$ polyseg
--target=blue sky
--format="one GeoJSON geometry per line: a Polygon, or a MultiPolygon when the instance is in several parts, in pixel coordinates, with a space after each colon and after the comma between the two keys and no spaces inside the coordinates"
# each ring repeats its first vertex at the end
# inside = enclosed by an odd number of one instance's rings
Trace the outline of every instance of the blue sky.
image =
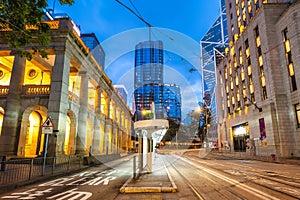
{"type": "MultiPolygon", "coordinates": [[[[219,0],[148,0],[131,0],[131,1],[145,20],[154,26],[175,30],[187,35],[197,41],[199,41],[216,19],[220,12],[219,5],[219,0]]],[[[114,0],[75,0],[75,3],[71,6],[63,6],[59,5],[58,0],[56,0],[55,7],[55,12],[66,12],[81,28],[82,32],[87,33],[94,32],[101,42],[111,36],[130,29],[145,27],[145,24],[139,20],[131,13],[114,0]]],[[[129,0],[119,0],[133,9],[129,0]]],[[[52,8],[53,6],[53,0],[48,0],[48,6],[52,8]]]]}
{"type": "MultiPolygon", "coordinates": [[[[219,0],[189,0],[185,1],[179,0],[119,0],[139,14],[149,23],[155,27],[151,29],[151,40],[162,40],[167,51],[164,58],[165,62],[165,68],[164,83],[175,83],[181,87],[183,117],[191,110],[197,109],[198,105],[198,101],[202,101],[202,87],[201,70],[190,72],[191,68],[200,69],[200,49],[199,42],[219,15],[220,9],[219,0]]],[[[106,61],[105,71],[114,84],[124,84],[129,92],[128,101],[129,107],[133,90],[134,62],[134,51],[135,45],[139,42],[149,39],[149,30],[146,25],[129,11],[114,0],[75,0],[75,4],[71,6],[60,6],[57,0],[54,9],[56,13],[67,13],[81,29],[81,33],[95,33],[106,53],[106,61]]],[[[53,0],[48,0],[49,8],[53,8],[53,0]]]]}

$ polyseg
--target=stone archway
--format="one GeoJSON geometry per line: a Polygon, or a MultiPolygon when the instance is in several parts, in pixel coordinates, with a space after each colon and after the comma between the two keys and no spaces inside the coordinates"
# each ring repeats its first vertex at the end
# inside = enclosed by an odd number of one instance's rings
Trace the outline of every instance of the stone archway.
{"type": "Polygon", "coordinates": [[[86,130],[86,137],[85,146],[86,154],[92,153],[92,147],[93,143],[92,145],[93,139],[93,124],[90,118],[87,119],[86,130]]]}
{"type": "Polygon", "coordinates": [[[35,157],[39,155],[42,155],[44,148],[44,136],[41,132],[41,124],[46,120],[47,116],[47,108],[43,106],[39,105],[35,105],[27,108],[24,112],[22,118],[21,128],[18,146],[18,149],[17,156],[22,157],[35,157]]]}
{"type": "Polygon", "coordinates": [[[68,110],[67,115],[66,124],[66,128],[64,142],[64,154],[69,155],[73,155],[75,154],[75,150],[76,126],[76,117],[72,110],[68,110]]]}

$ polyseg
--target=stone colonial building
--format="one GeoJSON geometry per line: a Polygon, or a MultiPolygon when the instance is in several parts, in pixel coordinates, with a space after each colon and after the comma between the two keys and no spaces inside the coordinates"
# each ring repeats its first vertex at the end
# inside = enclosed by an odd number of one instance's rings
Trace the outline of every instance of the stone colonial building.
{"type": "Polygon", "coordinates": [[[45,136],[42,132],[41,126],[49,116],[52,120],[54,133],[49,136],[48,151],[48,156],[83,154],[104,155],[118,154],[127,152],[133,148],[131,140],[132,124],[132,116],[128,106],[118,93],[93,55],[82,40],[74,23],[69,19],[60,19],[47,22],[52,26],[50,31],[51,43],[47,48],[48,60],[35,55],[31,61],[17,55],[13,55],[3,35],[9,34],[9,30],[0,32],[0,126],[1,130],[0,141],[0,155],[5,155],[9,157],[34,157],[43,155],[45,147],[45,136]]]}
{"type": "Polygon", "coordinates": [[[273,154],[280,157],[287,157],[300,156],[300,58],[300,1],[282,0],[228,0],[226,2],[229,44],[229,48],[225,50],[223,58],[217,62],[217,70],[218,120],[218,133],[220,143],[229,142],[232,151],[247,151],[246,144],[250,149],[250,153],[267,157],[273,154]]]}

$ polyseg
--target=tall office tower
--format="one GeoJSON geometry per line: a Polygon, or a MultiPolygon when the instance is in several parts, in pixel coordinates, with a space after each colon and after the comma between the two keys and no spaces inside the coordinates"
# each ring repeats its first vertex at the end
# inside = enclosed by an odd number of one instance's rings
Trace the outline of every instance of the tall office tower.
{"type": "Polygon", "coordinates": [[[219,142],[229,141],[232,151],[246,152],[250,154],[271,157],[271,154],[280,157],[300,157],[300,139],[299,135],[300,119],[300,82],[298,78],[300,74],[300,48],[300,37],[299,33],[300,21],[300,1],[290,0],[226,0],[226,6],[227,14],[229,46],[223,58],[218,61],[217,70],[217,100],[219,132],[219,142]],[[245,150],[248,143],[249,151],[245,150]]]}
{"type": "Polygon", "coordinates": [[[96,60],[100,66],[104,67],[105,61],[105,53],[96,36],[94,33],[90,33],[88,34],[81,34],[80,36],[82,40],[85,44],[90,50],[91,51],[93,56],[96,60]]]}
{"type": "Polygon", "coordinates": [[[169,119],[172,119],[175,123],[180,124],[181,120],[181,96],[180,87],[174,84],[164,84],[163,87],[163,96],[165,112],[166,116],[165,117],[169,119]]]}
{"type": "Polygon", "coordinates": [[[226,7],[225,0],[220,0],[220,14],[219,16],[204,36],[200,42],[201,66],[203,73],[203,91],[206,95],[209,94],[210,98],[211,106],[210,104],[213,115],[213,124],[217,124],[217,114],[215,93],[216,81],[215,67],[216,62],[215,58],[223,54],[224,49],[228,42],[227,26],[226,15],[226,7]]]}
{"type": "Polygon", "coordinates": [[[135,89],[134,93],[135,101],[135,108],[140,111],[145,110],[150,110],[155,111],[155,117],[158,119],[164,119],[168,118],[173,119],[176,121],[181,121],[181,101],[180,90],[179,86],[173,85],[165,85],[163,82],[163,70],[164,72],[163,63],[163,45],[162,41],[145,41],[140,43],[136,45],[135,56],[135,72],[134,83],[135,89]]]}
{"type": "Polygon", "coordinates": [[[162,41],[158,40],[159,41],[147,41],[141,42],[135,46],[135,70],[134,85],[135,89],[134,93],[135,97],[135,102],[136,110],[155,110],[155,116],[160,119],[164,118],[164,112],[162,103],[163,95],[163,91],[161,87],[153,87],[163,84],[163,45],[162,41]],[[153,101],[155,107],[153,109],[153,101]]]}
{"type": "Polygon", "coordinates": [[[163,82],[163,66],[164,62],[163,57],[163,45],[162,41],[158,40],[159,41],[147,41],[141,42],[135,46],[135,77],[134,82],[135,88],[145,85],[150,84],[162,84],[163,82]]]}

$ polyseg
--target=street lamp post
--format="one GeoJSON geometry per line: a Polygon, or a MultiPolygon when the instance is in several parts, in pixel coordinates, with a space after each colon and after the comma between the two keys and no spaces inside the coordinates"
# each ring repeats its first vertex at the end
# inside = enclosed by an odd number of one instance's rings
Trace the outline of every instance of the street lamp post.
{"type": "Polygon", "coordinates": [[[206,152],[209,152],[209,145],[208,134],[210,125],[208,121],[208,117],[209,111],[206,105],[205,108],[205,125],[206,131],[205,129],[206,141],[206,152]]]}

